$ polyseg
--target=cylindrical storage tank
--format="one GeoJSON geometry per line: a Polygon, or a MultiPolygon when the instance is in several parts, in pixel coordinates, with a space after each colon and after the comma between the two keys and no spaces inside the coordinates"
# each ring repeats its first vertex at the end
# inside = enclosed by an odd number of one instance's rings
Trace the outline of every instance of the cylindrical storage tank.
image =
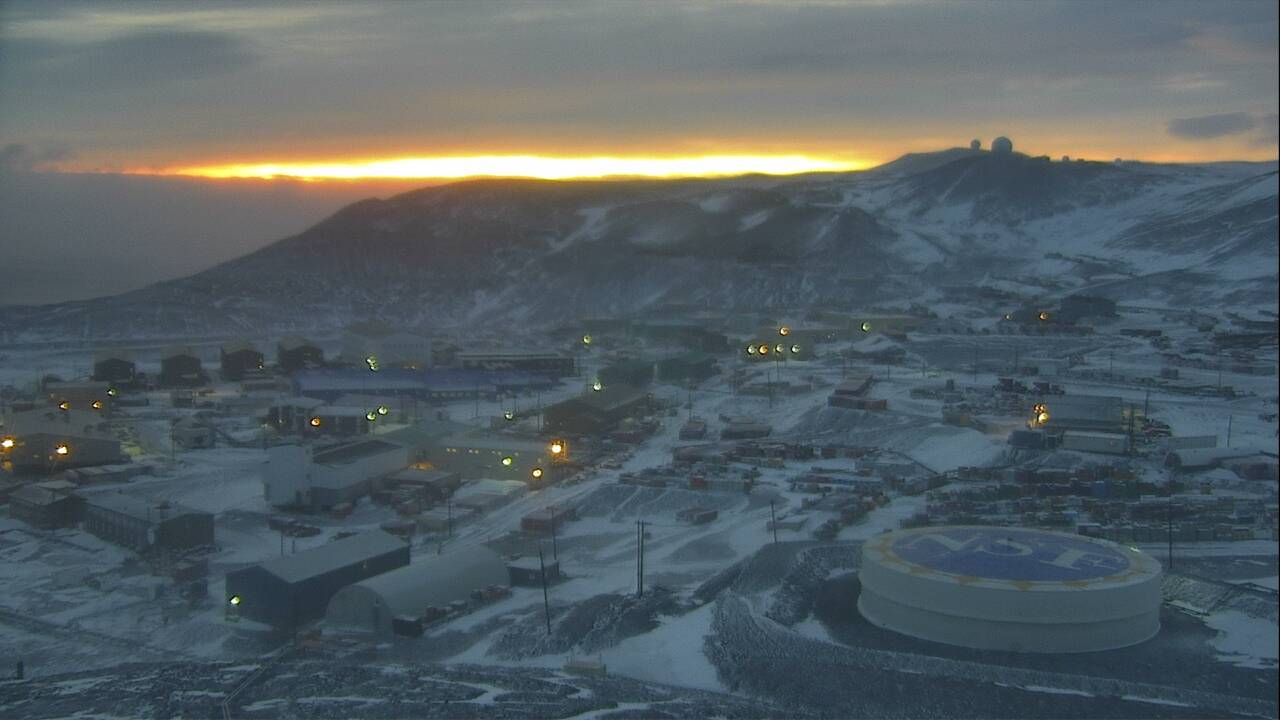
{"type": "Polygon", "coordinates": [[[350,585],[338,591],[329,602],[325,616],[326,624],[335,628],[387,634],[392,633],[395,618],[420,618],[429,607],[443,607],[454,601],[467,600],[472,591],[494,585],[509,586],[509,573],[501,556],[483,545],[437,555],[350,585]]]}
{"type": "Polygon", "coordinates": [[[1086,652],[1131,646],[1155,636],[1160,626],[1162,568],[1156,560],[1136,549],[1102,540],[1064,533],[1018,528],[952,526],[921,528],[884,533],[863,544],[858,610],[875,625],[918,638],[968,647],[1020,652],[1086,652]]]}

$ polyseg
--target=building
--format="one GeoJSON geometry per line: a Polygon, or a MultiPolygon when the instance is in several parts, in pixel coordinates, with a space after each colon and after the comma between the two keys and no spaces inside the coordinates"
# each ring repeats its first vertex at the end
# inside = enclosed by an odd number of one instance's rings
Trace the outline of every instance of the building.
{"type": "Polygon", "coordinates": [[[136,364],[132,353],[124,350],[102,350],[95,353],[92,379],[97,382],[103,382],[118,386],[131,386],[136,382],[137,378],[136,364]]]}
{"type": "MultiPolygon", "coordinates": [[[[498,433],[468,433],[441,437],[427,441],[417,458],[427,462],[434,468],[457,474],[464,479],[488,478],[529,481],[535,468],[549,469],[550,456],[547,442],[541,440],[498,433]]],[[[387,438],[396,441],[389,433],[387,438]]]]}
{"type": "Polygon", "coordinates": [[[635,336],[659,343],[682,346],[692,351],[714,353],[724,352],[729,346],[728,338],[722,333],[711,330],[698,323],[680,321],[659,321],[637,322],[631,325],[630,332],[635,336]]]}
{"type": "Polygon", "coordinates": [[[871,624],[917,638],[961,646],[1010,652],[1063,653],[1090,652],[1131,646],[1152,638],[1160,628],[1162,566],[1157,561],[1136,549],[1077,535],[1020,528],[950,526],[894,531],[875,536],[863,544],[858,609],[871,624]]]}
{"type": "Polygon", "coordinates": [[[654,377],[654,363],[649,360],[623,360],[604,367],[597,374],[597,378],[605,385],[621,384],[639,388],[646,386],[651,383],[654,377]]]}
{"type": "Polygon", "coordinates": [[[866,395],[873,381],[873,376],[869,374],[852,374],[834,390],[828,399],[828,406],[858,409],[868,409],[866,395]]]}
{"type": "Polygon", "coordinates": [[[1050,417],[1044,426],[1048,431],[1072,430],[1077,431],[1122,434],[1126,431],[1126,421],[1124,403],[1121,397],[1113,396],[1058,395],[1041,398],[1038,402],[1044,404],[1050,417]]]}
{"type": "Polygon", "coordinates": [[[660,360],[657,367],[658,378],[666,382],[700,382],[715,375],[719,372],[715,357],[707,352],[695,351],[660,360]]]}
{"type": "Polygon", "coordinates": [[[225,593],[228,603],[235,599],[234,606],[241,616],[285,630],[291,630],[323,616],[330,601],[338,591],[349,585],[409,564],[410,548],[404,541],[381,530],[371,530],[311,549],[226,574],[225,593]]]}
{"type": "Polygon", "coordinates": [[[404,405],[414,400],[444,402],[496,397],[500,393],[524,392],[548,389],[556,383],[546,376],[523,372],[496,372],[444,369],[417,371],[393,368],[385,368],[375,372],[364,369],[349,369],[300,370],[293,375],[291,382],[294,394],[331,402],[345,395],[373,395],[396,398],[404,405]]]}
{"type": "Polygon", "coordinates": [[[268,461],[263,471],[264,497],[272,506],[324,509],[352,501],[369,493],[372,482],[409,465],[407,449],[401,445],[376,439],[364,439],[315,449],[294,445],[285,445],[267,448],[268,461]]]}
{"type": "Polygon", "coordinates": [[[46,398],[50,406],[75,410],[90,410],[105,418],[112,415],[114,407],[114,399],[113,386],[107,382],[92,381],[90,382],[50,382],[45,385],[46,398]]]}
{"type": "Polygon", "coordinates": [[[216,443],[216,433],[213,426],[193,417],[184,417],[175,422],[170,431],[170,439],[175,446],[185,450],[204,449],[213,448],[216,443]]]}
{"type": "Polygon", "coordinates": [[[375,358],[380,370],[399,368],[406,369],[424,369],[432,367],[432,344],[430,338],[413,332],[397,329],[378,321],[350,324],[343,337],[342,348],[342,361],[356,365],[358,369],[366,369],[367,358],[375,358]]]}
{"type": "Polygon", "coordinates": [[[7,422],[6,437],[14,440],[15,445],[4,454],[15,472],[39,472],[50,473],[70,468],[113,464],[125,461],[119,439],[111,432],[109,424],[97,412],[90,410],[59,410],[38,409],[10,414],[7,422]]]}
{"type": "Polygon", "coordinates": [[[532,533],[550,535],[557,532],[565,523],[576,519],[576,508],[570,505],[554,504],[533,511],[523,516],[521,520],[521,531],[532,533]]]}
{"type": "Polygon", "coordinates": [[[543,583],[545,577],[546,584],[553,584],[561,579],[559,562],[550,557],[539,558],[531,556],[526,556],[507,561],[507,568],[511,586],[540,587],[543,583]]]}
{"type": "Polygon", "coordinates": [[[161,356],[160,385],[166,387],[192,387],[204,384],[209,379],[202,366],[200,358],[190,346],[171,346],[162,352],[161,356]]]}
{"type": "Polygon", "coordinates": [[[589,391],[577,397],[571,398],[547,407],[543,411],[545,427],[550,431],[581,435],[602,433],[615,429],[623,419],[646,412],[650,406],[650,397],[646,392],[626,385],[604,386],[601,391],[589,391]]]}
{"type": "Polygon", "coordinates": [[[264,355],[255,348],[253,344],[246,340],[237,340],[223,344],[220,348],[220,364],[222,376],[225,380],[236,381],[242,380],[247,376],[257,374],[264,369],[264,355]]]}
{"type": "Polygon", "coordinates": [[[383,484],[390,487],[411,489],[421,496],[425,496],[434,500],[440,500],[450,496],[462,485],[461,477],[457,473],[434,469],[427,469],[415,466],[411,466],[386,476],[383,484]]]}
{"type": "Polygon", "coordinates": [[[455,506],[473,509],[481,513],[490,511],[509,503],[527,491],[528,483],[517,480],[499,480],[486,478],[470,482],[460,487],[453,493],[452,502],[455,506]]]}
{"type": "Polygon", "coordinates": [[[24,522],[34,527],[45,529],[72,527],[79,522],[83,514],[84,499],[73,492],[59,491],[37,483],[19,487],[11,492],[8,499],[10,517],[24,522]]]}
{"type": "Polygon", "coordinates": [[[1095,453],[1122,455],[1128,453],[1128,438],[1124,435],[1116,434],[1067,431],[1062,434],[1060,445],[1061,449],[1095,453]]]}
{"type": "Polygon", "coordinates": [[[378,634],[421,635],[424,618],[431,608],[443,609],[456,602],[467,602],[473,592],[496,586],[506,586],[511,583],[506,565],[497,553],[484,546],[474,546],[439,555],[433,555],[414,563],[353,583],[339,590],[328,603],[325,619],[326,625],[335,628],[378,634]]]}
{"type": "Polygon", "coordinates": [[[324,366],[323,350],[317,345],[303,337],[297,336],[288,336],[280,340],[277,344],[277,365],[281,371],[291,374],[302,369],[320,368],[324,366]]]}
{"type": "Polygon", "coordinates": [[[321,405],[313,408],[304,415],[295,413],[294,417],[296,432],[310,436],[329,436],[343,438],[351,438],[371,433],[376,422],[376,408],[342,406],[334,405],[321,405]],[[372,410],[375,414],[375,421],[370,421],[367,415],[372,410]]]}
{"type": "Polygon", "coordinates": [[[212,545],[214,541],[214,527],[212,514],[165,502],[155,503],[122,494],[108,492],[86,496],[83,529],[105,540],[141,552],[156,548],[166,550],[173,550],[212,545]]]}
{"type": "Polygon", "coordinates": [[[1259,454],[1256,449],[1240,448],[1227,448],[1210,447],[1206,448],[1190,448],[1180,449],[1167,453],[1165,466],[1178,471],[1192,471],[1205,470],[1224,466],[1233,461],[1252,457],[1259,454]]]}
{"type": "Polygon", "coordinates": [[[323,400],[307,397],[294,397],[280,400],[267,409],[266,421],[283,434],[297,434],[305,432],[311,419],[314,415],[314,411],[324,405],[323,400]]]}
{"type": "Polygon", "coordinates": [[[489,351],[487,352],[459,352],[456,356],[456,361],[461,369],[468,370],[499,371],[517,371],[544,375],[556,378],[577,375],[575,357],[549,352],[507,351],[489,351]]]}

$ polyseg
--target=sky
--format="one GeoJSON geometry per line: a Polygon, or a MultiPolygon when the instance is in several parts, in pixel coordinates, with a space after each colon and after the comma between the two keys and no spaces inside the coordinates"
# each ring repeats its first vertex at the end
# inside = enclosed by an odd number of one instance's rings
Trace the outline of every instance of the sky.
{"type": "Polygon", "coordinates": [[[0,167],[22,170],[177,174],[455,177],[474,172],[529,175],[675,174],[867,167],[909,152],[940,149],[1007,134],[1026,153],[1164,161],[1271,160],[1277,157],[1277,11],[1275,2],[816,2],[532,2],[250,3],[0,2],[0,167]]]}
{"type": "Polygon", "coordinates": [[[913,152],[938,150],[1005,135],[1027,154],[1178,162],[1277,159],[1277,10],[1274,2],[1052,2],[1048,0],[815,2],[806,0],[533,2],[77,2],[0,0],[0,304],[53,302],[109,294],[196,272],[302,230],[348,203],[473,174],[544,177],[711,175],[865,168],[913,152]]]}

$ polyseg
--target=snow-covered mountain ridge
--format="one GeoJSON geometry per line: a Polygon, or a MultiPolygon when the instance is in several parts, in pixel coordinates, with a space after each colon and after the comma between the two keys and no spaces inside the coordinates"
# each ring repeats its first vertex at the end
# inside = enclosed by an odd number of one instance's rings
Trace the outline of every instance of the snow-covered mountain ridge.
{"type": "Polygon", "coordinates": [[[872,170],[846,174],[665,181],[594,181],[472,180],[354,203],[302,233],[190,277],[99,300],[9,309],[0,326],[11,337],[136,337],[326,329],[366,316],[439,328],[481,322],[497,325],[640,311],[660,303],[680,303],[728,309],[792,308],[941,301],[937,288],[963,286],[1013,287],[1022,298],[1055,297],[1080,289],[1122,300],[1167,305],[1277,308],[1277,175],[1275,163],[1228,163],[1205,165],[1075,162],[957,149],[908,156],[872,170]]]}

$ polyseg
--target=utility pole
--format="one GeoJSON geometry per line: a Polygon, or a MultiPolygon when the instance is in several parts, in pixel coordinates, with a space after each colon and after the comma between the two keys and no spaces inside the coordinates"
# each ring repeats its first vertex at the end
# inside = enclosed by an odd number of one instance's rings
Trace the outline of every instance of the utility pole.
{"type": "Polygon", "coordinates": [[[775,501],[770,499],[771,526],[773,534],[773,540],[775,544],[778,542],[777,533],[777,522],[775,512],[775,501]]]}
{"type": "Polygon", "coordinates": [[[643,566],[644,544],[644,531],[645,521],[641,520],[637,520],[637,597],[643,597],[643,566]]]}
{"type": "Polygon", "coordinates": [[[973,352],[973,382],[976,384],[978,377],[978,352],[976,346],[973,352]]]}
{"type": "Polygon", "coordinates": [[[1144,421],[1149,415],[1149,408],[1150,390],[1149,388],[1145,390],[1144,405],[1144,421]]]}
{"type": "Polygon", "coordinates": [[[1110,352],[1109,367],[1109,381],[1114,381],[1114,351],[1110,352]]]}
{"type": "Polygon", "coordinates": [[[557,534],[557,522],[554,512],[551,519],[551,533],[553,549],[553,557],[558,563],[557,534]]]}
{"type": "Polygon", "coordinates": [[[446,499],[447,515],[447,523],[448,537],[452,538],[453,528],[451,506],[451,500],[452,492],[451,490],[446,499]]]}
{"type": "Polygon", "coordinates": [[[549,610],[549,599],[546,575],[546,571],[543,550],[540,543],[539,548],[540,576],[544,598],[544,613],[548,637],[552,634],[549,610]]]}
{"type": "Polygon", "coordinates": [[[1173,470],[1169,470],[1169,500],[1167,510],[1167,529],[1168,551],[1168,561],[1169,569],[1172,570],[1173,566],[1173,540],[1172,525],[1173,503],[1174,490],[1173,485],[1173,470]]]}
{"type": "Polygon", "coordinates": [[[1231,447],[1232,437],[1233,415],[1229,415],[1226,442],[1226,447],[1229,448],[1231,447]]]}

